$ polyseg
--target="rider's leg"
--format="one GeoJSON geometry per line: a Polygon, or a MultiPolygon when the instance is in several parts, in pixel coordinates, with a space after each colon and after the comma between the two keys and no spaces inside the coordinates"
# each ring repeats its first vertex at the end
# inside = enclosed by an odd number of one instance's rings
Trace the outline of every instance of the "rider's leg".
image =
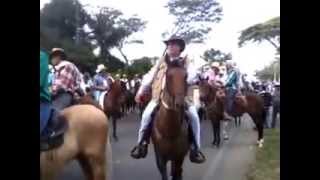
{"type": "Polygon", "coordinates": [[[99,98],[101,93],[101,91],[94,91],[94,96],[96,101],[99,102],[99,98]]]}
{"type": "Polygon", "coordinates": [[[69,93],[62,93],[58,95],[57,95],[53,101],[52,100],[52,105],[56,110],[60,111],[67,107],[71,105],[72,101],[72,95],[69,93]]]}
{"type": "Polygon", "coordinates": [[[40,136],[47,125],[49,120],[50,114],[50,103],[48,102],[41,102],[40,100],[40,136]]]}
{"type": "Polygon", "coordinates": [[[158,104],[158,102],[153,100],[151,100],[146,107],[142,115],[142,117],[139,130],[138,137],[138,144],[141,144],[143,140],[144,134],[144,133],[147,129],[151,121],[151,115],[154,110],[158,104]]]}
{"type": "Polygon", "coordinates": [[[196,143],[195,145],[198,146],[195,148],[200,149],[200,122],[198,114],[195,106],[193,105],[189,106],[189,107],[187,111],[187,116],[189,117],[190,121],[190,123],[196,143]]]}
{"type": "Polygon", "coordinates": [[[205,161],[205,158],[203,154],[201,153],[200,148],[201,147],[200,142],[200,120],[195,106],[194,105],[190,105],[188,108],[186,113],[190,120],[190,124],[192,129],[193,135],[195,142],[195,148],[192,148],[190,154],[190,160],[193,162],[197,163],[201,163],[205,161]]]}
{"type": "Polygon", "coordinates": [[[146,107],[142,115],[142,118],[139,130],[138,139],[138,145],[135,146],[131,152],[131,156],[136,159],[143,158],[147,155],[147,146],[148,144],[147,139],[150,137],[145,137],[146,130],[147,130],[150,124],[152,119],[151,118],[152,113],[156,107],[158,103],[157,101],[151,100],[146,107]]]}

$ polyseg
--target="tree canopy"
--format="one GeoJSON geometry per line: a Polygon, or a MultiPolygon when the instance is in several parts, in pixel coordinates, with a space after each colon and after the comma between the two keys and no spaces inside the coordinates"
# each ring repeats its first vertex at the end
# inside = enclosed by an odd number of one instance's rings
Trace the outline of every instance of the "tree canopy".
{"type": "Polygon", "coordinates": [[[192,43],[203,43],[206,38],[206,36],[212,29],[212,24],[220,22],[222,14],[222,9],[219,3],[215,0],[170,0],[165,7],[168,8],[170,14],[175,17],[175,21],[173,25],[172,29],[164,33],[163,32],[163,36],[177,35],[181,37],[185,40],[187,44],[192,43]]]}
{"type": "MultiPolygon", "coordinates": [[[[124,45],[128,44],[128,37],[134,33],[142,30],[145,26],[146,22],[135,16],[127,18],[124,18],[121,11],[107,7],[99,7],[98,13],[92,14],[88,14],[81,3],[77,0],[53,0],[49,3],[45,4],[44,8],[40,10],[40,48],[49,51],[55,47],[60,47],[65,49],[69,58],[68,60],[73,61],[81,70],[86,71],[93,72],[98,64],[105,64],[110,72],[115,72],[120,68],[124,67],[125,63],[111,54],[110,51],[112,48],[117,47],[122,49],[124,45]],[[92,53],[96,48],[100,48],[100,52],[97,56],[92,53]]],[[[142,41],[135,40],[129,43],[138,43],[142,41]]]]}
{"type": "Polygon", "coordinates": [[[217,50],[212,48],[210,49],[205,51],[202,57],[201,58],[208,62],[224,62],[228,60],[231,60],[232,58],[232,54],[230,53],[225,53],[219,50],[217,50]]]}
{"type": "Polygon", "coordinates": [[[280,54],[280,17],[275,17],[263,23],[260,23],[249,27],[240,32],[242,33],[241,34],[239,38],[239,47],[242,47],[246,42],[250,42],[250,41],[259,43],[263,41],[267,41],[268,42],[273,46],[274,46],[278,54],[280,54]]]}

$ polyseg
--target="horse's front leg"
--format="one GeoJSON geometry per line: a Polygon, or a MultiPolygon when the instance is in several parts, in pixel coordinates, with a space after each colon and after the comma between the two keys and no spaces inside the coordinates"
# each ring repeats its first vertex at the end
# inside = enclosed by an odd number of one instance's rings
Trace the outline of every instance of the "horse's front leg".
{"type": "Polygon", "coordinates": [[[113,117],[110,119],[112,119],[113,129],[113,137],[115,141],[118,141],[117,132],[117,118],[113,117]]]}
{"type": "Polygon", "coordinates": [[[160,172],[162,179],[163,180],[168,180],[167,171],[167,166],[166,168],[167,160],[162,157],[157,151],[156,146],[155,148],[155,154],[157,167],[160,172]]]}
{"type": "Polygon", "coordinates": [[[212,130],[213,134],[213,138],[212,145],[216,145],[216,144],[217,140],[216,142],[215,131],[215,126],[213,120],[211,120],[212,130]]]}
{"type": "Polygon", "coordinates": [[[182,170],[183,165],[183,161],[185,160],[181,159],[183,160],[178,160],[172,161],[171,166],[171,172],[172,180],[182,180],[182,176],[183,168],[182,170]]]}

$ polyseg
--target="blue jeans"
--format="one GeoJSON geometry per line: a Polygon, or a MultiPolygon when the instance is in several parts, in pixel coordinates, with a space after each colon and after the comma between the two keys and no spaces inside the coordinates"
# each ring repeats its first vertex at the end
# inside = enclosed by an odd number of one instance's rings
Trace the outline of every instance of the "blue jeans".
{"type": "Polygon", "coordinates": [[[48,102],[41,102],[40,100],[40,136],[47,125],[49,120],[51,108],[51,104],[48,102]]]}
{"type": "Polygon", "coordinates": [[[102,91],[94,91],[94,96],[96,101],[99,102],[99,99],[102,93],[102,91]]]}
{"type": "Polygon", "coordinates": [[[226,91],[226,112],[230,115],[232,112],[233,105],[234,101],[237,91],[237,90],[230,88],[229,87],[226,91]]]}

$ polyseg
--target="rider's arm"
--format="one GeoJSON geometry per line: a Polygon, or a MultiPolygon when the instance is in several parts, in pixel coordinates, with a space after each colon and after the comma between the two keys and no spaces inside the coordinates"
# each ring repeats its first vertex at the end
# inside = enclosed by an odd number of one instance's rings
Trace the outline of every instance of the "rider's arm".
{"type": "Polygon", "coordinates": [[[146,89],[150,87],[154,78],[161,63],[161,59],[159,60],[158,60],[156,64],[150,69],[148,73],[144,75],[142,80],[141,85],[137,93],[138,94],[142,94],[146,89]]]}

